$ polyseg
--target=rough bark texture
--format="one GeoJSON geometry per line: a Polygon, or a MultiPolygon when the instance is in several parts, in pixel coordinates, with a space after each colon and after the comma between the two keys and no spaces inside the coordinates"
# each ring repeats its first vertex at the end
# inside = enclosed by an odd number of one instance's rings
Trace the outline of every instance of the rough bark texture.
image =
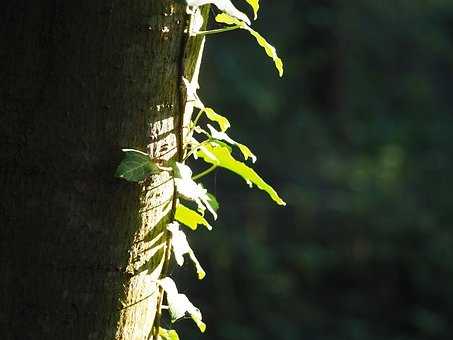
{"type": "MultiPolygon", "coordinates": [[[[54,1],[7,0],[2,2],[0,14],[0,190],[2,198],[0,202],[0,340],[55,339],[147,339],[154,319],[157,293],[155,280],[159,278],[165,237],[159,238],[171,210],[173,183],[169,173],[162,172],[141,185],[127,183],[114,178],[113,174],[122,157],[121,148],[130,147],[148,151],[153,158],[173,158],[177,149],[175,131],[181,111],[181,65],[187,20],[184,6],[168,0],[76,0],[54,1]]],[[[185,56],[192,73],[200,42],[196,41],[185,56]]]]}

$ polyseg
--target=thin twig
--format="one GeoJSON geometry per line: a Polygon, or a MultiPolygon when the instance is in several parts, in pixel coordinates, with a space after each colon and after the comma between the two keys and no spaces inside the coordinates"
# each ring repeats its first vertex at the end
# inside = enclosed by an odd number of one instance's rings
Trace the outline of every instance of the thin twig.
{"type": "Polygon", "coordinates": [[[219,166],[215,165],[212,165],[211,167],[196,175],[192,177],[192,180],[197,180],[205,176],[216,169],[219,166]]]}
{"type": "Polygon", "coordinates": [[[204,36],[214,34],[216,34],[228,31],[235,30],[241,28],[240,26],[236,25],[235,26],[231,26],[219,29],[216,29],[204,31],[200,31],[196,33],[196,36],[204,36]]]}

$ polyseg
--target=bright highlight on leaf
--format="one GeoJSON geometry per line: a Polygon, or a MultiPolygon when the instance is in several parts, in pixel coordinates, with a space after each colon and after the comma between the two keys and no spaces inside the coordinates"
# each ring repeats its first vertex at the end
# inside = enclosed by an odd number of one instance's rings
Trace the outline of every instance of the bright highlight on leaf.
{"type": "Polygon", "coordinates": [[[202,158],[208,163],[216,165],[227,169],[243,177],[249,185],[255,184],[260,189],[268,193],[271,198],[279,205],[286,205],[286,203],[282,200],[274,189],[268,184],[252,169],[243,163],[234,159],[229,148],[216,142],[213,142],[205,145],[204,149],[200,148],[196,155],[202,158]],[[205,149],[208,153],[204,152],[205,149]]]}
{"type": "Polygon", "coordinates": [[[284,72],[283,64],[282,60],[278,56],[276,50],[272,45],[267,42],[265,38],[245,23],[225,13],[221,13],[216,16],[215,19],[217,22],[222,23],[229,25],[235,25],[242,29],[247,30],[251,35],[255,37],[259,45],[263,47],[266,53],[274,62],[275,66],[279,72],[279,76],[282,77],[284,72]]]}
{"type": "Polygon", "coordinates": [[[208,119],[217,123],[222,131],[226,131],[231,125],[227,118],[217,113],[211,108],[205,107],[203,103],[200,99],[197,93],[197,84],[193,84],[183,77],[183,81],[186,87],[187,91],[187,100],[194,103],[194,107],[200,109],[200,114],[205,113],[208,119]]]}
{"type": "Polygon", "coordinates": [[[159,330],[159,340],[179,340],[179,337],[176,331],[174,330],[170,330],[164,329],[160,327],[159,330]]]}
{"type": "Polygon", "coordinates": [[[186,87],[187,93],[187,101],[189,102],[193,102],[194,107],[199,109],[203,109],[204,105],[197,94],[197,90],[199,86],[196,79],[194,77],[193,82],[191,82],[183,76],[183,81],[186,87]]]}
{"type": "Polygon", "coordinates": [[[200,310],[193,305],[189,300],[185,294],[179,294],[176,285],[172,279],[167,277],[157,281],[165,291],[167,295],[167,300],[169,307],[171,321],[174,322],[183,317],[187,314],[189,314],[199,328],[201,332],[205,332],[206,326],[202,321],[202,316],[200,310]]]}
{"type": "Polygon", "coordinates": [[[131,182],[138,182],[143,180],[147,177],[160,171],[156,164],[152,162],[148,154],[145,153],[138,150],[130,149],[122,149],[123,152],[125,152],[125,156],[115,172],[115,176],[119,177],[131,182]]]}
{"type": "Polygon", "coordinates": [[[178,193],[182,198],[190,201],[194,201],[197,205],[197,209],[203,216],[206,209],[210,212],[215,220],[217,219],[217,214],[215,210],[211,205],[207,190],[203,188],[201,184],[195,182],[192,178],[192,172],[190,168],[186,165],[175,161],[174,165],[175,173],[175,177],[174,179],[176,188],[178,193]]]}
{"type": "Polygon", "coordinates": [[[220,23],[224,23],[230,25],[236,25],[241,27],[239,28],[243,28],[245,27],[245,23],[225,13],[221,13],[221,14],[216,15],[215,20],[220,23]]]}
{"type": "Polygon", "coordinates": [[[207,108],[208,107],[204,108],[204,110],[208,119],[217,123],[219,126],[222,132],[224,132],[231,126],[230,123],[227,118],[215,112],[212,108],[207,108]]]}
{"type": "Polygon", "coordinates": [[[208,127],[210,131],[212,138],[219,140],[224,141],[232,145],[234,145],[238,147],[243,155],[245,160],[247,160],[251,157],[252,162],[255,163],[257,159],[257,158],[246,145],[237,142],[232,139],[224,132],[220,132],[216,130],[210,125],[208,123],[208,127]]]}
{"type": "Polygon", "coordinates": [[[283,64],[282,60],[278,57],[276,50],[272,45],[267,42],[263,36],[262,36],[257,32],[251,29],[247,29],[256,39],[259,45],[263,47],[265,50],[267,55],[271,58],[272,58],[279,73],[279,76],[282,77],[284,72],[283,64]]]}
{"type": "Polygon", "coordinates": [[[207,4],[212,4],[216,6],[219,10],[250,24],[250,21],[248,17],[242,12],[237,9],[230,0],[186,0],[186,2],[188,6],[197,7],[207,4]]]}
{"type": "Polygon", "coordinates": [[[259,0],[244,0],[252,7],[254,14],[254,21],[255,19],[256,21],[259,8],[259,0]]]}
{"type": "Polygon", "coordinates": [[[179,203],[178,203],[175,214],[175,220],[185,225],[193,230],[196,230],[198,225],[205,225],[208,230],[212,230],[212,226],[209,224],[205,218],[193,210],[179,203]]]}
{"type": "Polygon", "coordinates": [[[203,103],[200,99],[197,93],[198,85],[190,82],[185,78],[183,76],[183,81],[186,87],[187,91],[187,100],[193,103],[195,108],[197,108],[201,110],[199,114],[205,113],[208,119],[218,124],[222,132],[226,131],[231,125],[227,118],[215,112],[213,108],[205,107],[203,103]]]}
{"type": "Polygon", "coordinates": [[[172,234],[172,246],[175,259],[178,265],[181,266],[184,264],[184,255],[187,253],[194,264],[196,268],[199,280],[202,280],[206,275],[205,271],[204,271],[196,257],[187,240],[187,238],[183,231],[179,229],[179,222],[173,222],[168,225],[167,228],[172,234]]]}

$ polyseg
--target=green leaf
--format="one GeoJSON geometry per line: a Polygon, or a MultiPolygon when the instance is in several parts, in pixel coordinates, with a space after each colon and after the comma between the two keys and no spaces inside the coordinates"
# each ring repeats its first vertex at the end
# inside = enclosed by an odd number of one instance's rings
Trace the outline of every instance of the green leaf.
{"type": "Polygon", "coordinates": [[[214,209],[210,206],[209,202],[209,198],[207,195],[207,190],[203,188],[201,184],[195,182],[192,178],[192,171],[187,165],[177,162],[174,163],[175,175],[175,184],[178,194],[184,199],[195,202],[197,205],[197,209],[203,216],[206,209],[213,215],[214,219],[217,219],[217,215],[214,209]]]}
{"type": "Polygon", "coordinates": [[[205,145],[204,148],[207,152],[206,154],[201,147],[197,152],[197,155],[205,160],[205,162],[225,168],[243,177],[251,187],[253,183],[260,189],[268,193],[271,198],[279,205],[286,205],[286,203],[282,200],[274,189],[268,184],[252,169],[243,163],[235,159],[231,154],[231,150],[223,145],[213,141],[212,143],[205,145]]]}
{"type": "Polygon", "coordinates": [[[235,141],[231,138],[224,132],[220,132],[216,130],[209,124],[208,123],[208,127],[210,131],[212,138],[224,141],[232,145],[236,145],[240,150],[243,155],[245,160],[248,160],[248,158],[251,158],[253,163],[256,162],[256,157],[246,145],[239,143],[235,141]]]}
{"type": "Polygon", "coordinates": [[[205,332],[206,326],[202,321],[202,316],[200,310],[193,305],[189,300],[185,294],[179,294],[176,285],[172,279],[167,277],[157,281],[165,291],[167,295],[167,301],[169,306],[169,310],[172,323],[183,317],[188,313],[197,325],[201,332],[205,332]]]}
{"type": "Polygon", "coordinates": [[[172,242],[171,242],[175,259],[178,265],[181,266],[184,264],[184,255],[187,253],[194,264],[196,268],[199,280],[202,280],[206,275],[206,274],[195,255],[188,242],[185,233],[179,229],[179,222],[173,222],[168,225],[167,228],[172,234],[172,242]]]}
{"type": "Polygon", "coordinates": [[[225,13],[221,13],[217,15],[216,14],[215,20],[220,23],[224,23],[230,25],[236,25],[242,28],[243,28],[247,25],[245,23],[225,13]]]}
{"type": "Polygon", "coordinates": [[[193,210],[179,203],[177,204],[175,215],[175,219],[193,230],[197,229],[198,224],[205,225],[208,230],[211,230],[212,228],[205,218],[193,210]]]}
{"type": "Polygon", "coordinates": [[[128,181],[134,182],[138,182],[143,180],[147,177],[160,171],[156,164],[153,163],[148,154],[145,153],[138,150],[130,149],[122,149],[123,152],[125,152],[125,156],[115,172],[115,176],[122,178],[128,181]]]}
{"type": "Polygon", "coordinates": [[[216,113],[212,108],[210,108],[206,107],[205,109],[204,107],[204,113],[205,111],[207,117],[212,121],[217,122],[222,132],[224,132],[231,126],[229,120],[221,115],[216,113]]]}
{"type": "Polygon", "coordinates": [[[231,16],[239,19],[249,24],[250,25],[251,23],[248,17],[242,12],[237,9],[230,0],[208,0],[208,2],[212,3],[217,6],[219,10],[231,16]]]}
{"type": "Polygon", "coordinates": [[[273,46],[266,41],[266,39],[257,32],[252,29],[248,29],[248,30],[256,39],[259,45],[263,47],[264,48],[266,53],[269,57],[273,59],[275,65],[279,73],[279,76],[282,77],[284,72],[282,60],[278,57],[276,50],[273,46]]]}
{"type": "Polygon", "coordinates": [[[252,7],[254,14],[254,18],[256,21],[259,8],[259,0],[244,0],[252,7]]]}
{"type": "Polygon", "coordinates": [[[174,166],[175,182],[176,188],[178,192],[184,199],[193,201],[197,202],[200,198],[207,194],[207,190],[203,188],[201,184],[198,184],[192,180],[192,172],[190,168],[186,165],[182,163],[175,162],[174,166]]]}
{"type": "Polygon", "coordinates": [[[208,198],[208,201],[212,209],[217,212],[219,208],[219,204],[215,196],[209,193],[207,194],[208,198]]]}
{"type": "Polygon", "coordinates": [[[159,338],[162,340],[179,340],[179,337],[176,331],[174,330],[170,330],[164,329],[160,327],[159,330],[159,338]]]}
{"type": "Polygon", "coordinates": [[[245,23],[225,13],[221,13],[216,16],[215,19],[217,22],[226,24],[231,25],[235,25],[242,29],[246,30],[253,36],[254,36],[260,46],[263,47],[266,53],[274,62],[275,66],[279,72],[279,76],[282,77],[284,72],[283,64],[282,60],[278,56],[276,50],[272,45],[267,42],[265,38],[245,23]]]}
{"type": "MultiPolygon", "coordinates": [[[[204,207],[206,207],[213,217],[216,221],[218,216],[217,217],[216,209],[213,207],[212,207],[210,199],[208,194],[207,191],[202,197],[201,195],[200,199],[204,207]]],[[[204,209],[200,212],[204,213],[204,209]]]]}

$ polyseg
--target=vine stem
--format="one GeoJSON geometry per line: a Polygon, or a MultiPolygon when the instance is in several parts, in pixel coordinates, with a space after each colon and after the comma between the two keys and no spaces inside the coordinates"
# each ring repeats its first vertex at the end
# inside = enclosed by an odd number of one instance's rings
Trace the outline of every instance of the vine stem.
{"type": "Polygon", "coordinates": [[[235,26],[231,26],[219,29],[216,29],[204,31],[200,31],[195,34],[198,36],[203,36],[220,33],[224,32],[229,31],[235,30],[241,28],[240,26],[236,25],[235,26]]]}
{"type": "MultiPolygon", "coordinates": [[[[162,311],[162,306],[164,294],[163,286],[159,286],[159,293],[157,301],[156,311],[156,315],[154,320],[152,332],[153,332],[153,340],[157,340],[159,336],[160,322],[162,311]]],[[[168,272],[171,254],[171,237],[167,234],[164,256],[164,262],[160,278],[165,277],[168,272]]]]}
{"type": "MultiPolygon", "coordinates": [[[[193,135],[194,130],[198,121],[205,110],[205,108],[201,109],[200,110],[195,119],[192,123],[193,125],[190,129],[186,136],[186,139],[193,135]]],[[[187,158],[193,153],[187,153],[186,147],[188,146],[186,144],[184,147],[184,152],[183,161],[187,160],[187,158]]]]}
{"type": "Polygon", "coordinates": [[[204,106],[198,113],[196,117],[193,122],[193,129],[192,127],[191,132],[193,131],[193,130],[196,126],[203,113],[204,113],[206,109],[204,106]]]}
{"type": "MultiPolygon", "coordinates": [[[[184,144],[183,125],[185,108],[187,100],[182,91],[183,91],[184,85],[182,80],[185,75],[185,54],[190,36],[189,32],[190,32],[192,26],[193,18],[188,12],[186,15],[187,32],[183,32],[183,36],[181,42],[181,48],[179,62],[178,80],[181,84],[178,94],[179,98],[179,116],[178,116],[175,124],[176,130],[175,129],[177,147],[176,160],[180,162],[184,159],[184,144]]],[[[152,332],[152,340],[158,340],[159,336],[160,324],[162,312],[162,306],[164,295],[164,290],[162,286],[159,286],[159,293],[157,299],[156,312],[151,332],[152,332]]],[[[171,236],[169,231],[165,228],[165,242],[164,261],[159,279],[166,277],[168,273],[171,256],[171,236]]],[[[177,203],[178,201],[175,181],[174,184],[174,190],[172,203],[172,207],[170,215],[170,221],[173,221],[175,217],[177,203]]]]}
{"type": "MultiPolygon", "coordinates": [[[[191,34],[193,23],[193,16],[190,12],[186,11],[185,24],[181,26],[183,30],[182,32],[181,47],[179,59],[179,64],[178,81],[180,84],[180,88],[178,92],[179,105],[178,106],[178,111],[175,116],[175,130],[177,149],[175,160],[179,162],[184,162],[186,150],[184,131],[184,117],[186,112],[187,98],[187,90],[184,81],[186,74],[186,56],[185,54],[192,36],[191,34]]],[[[159,334],[163,303],[165,292],[162,286],[159,285],[155,317],[149,337],[155,340],[159,340],[159,334]]],[[[161,279],[167,276],[169,271],[172,244],[171,233],[165,228],[165,248],[163,256],[163,263],[161,272],[159,278],[161,279]]],[[[196,63],[191,78],[198,78],[205,38],[201,36],[201,43],[196,63]]],[[[178,202],[178,198],[175,180],[174,183],[174,191],[171,211],[168,216],[170,222],[174,221],[178,202]]],[[[209,13],[209,5],[205,5],[205,21],[209,13]]],[[[203,112],[199,112],[196,120],[199,119],[203,112]]]]}
{"type": "Polygon", "coordinates": [[[212,166],[200,173],[192,177],[192,180],[197,180],[205,176],[215,170],[218,166],[216,165],[212,165],[212,166]]]}
{"type": "Polygon", "coordinates": [[[184,161],[186,160],[195,153],[198,148],[210,142],[210,140],[206,140],[198,144],[192,149],[190,150],[192,151],[188,152],[184,159],[184,161]]]}

